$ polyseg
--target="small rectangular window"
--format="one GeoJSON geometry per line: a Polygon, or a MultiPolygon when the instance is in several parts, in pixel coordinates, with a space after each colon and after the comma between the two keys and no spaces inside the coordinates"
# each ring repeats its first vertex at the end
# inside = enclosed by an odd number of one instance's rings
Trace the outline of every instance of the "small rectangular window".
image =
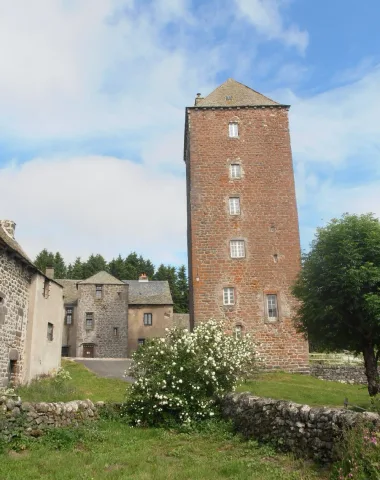
{"type": "Polygon", "coordinates": [[[144,326],[152,326],[152,313],[144,313],[143,322],[144,322],[144,326]]]}
{"type": "Polygon", "coordinates": [[[141,346],[145,344],[145,338],[139,338],[138,341],[138,346],[141,346]]]}
{"type": "Polygon", "coordinates": [[[118,327],[114,327],[113,329],[113,333],[115,337],[116,335],[116,338],[119,334],[119,330],[118,327]]]}
{"type": "Polygon", "coordinates": [[[235,328],[235,338],[237,339],[241,339],[242,337],[243,329],[241,325],[236,325],[235,328]]]}
{"type": "Polygon", "coordinates": [[[92,330],[94,326],[93,315],[93,313],[91,312],[86,312],[85,317],[85,326],[86,330],[92,330]]]}
{"type": "Polygon", "coordinates": [[[229,137],[238,137],[238,123],[236,122],[230,122],[229,125],[229,137]]]}
{"type": "Polygon", "coordinates": [[[47,337],[48,341],[53,341],[53,331],[54,327],[52,323],[48,323],[47,330],[47,337]]]}
{"type": "Polygon", "coordinates": [[[229,200],[229,209],[230,215],[240,215],[240,198],[238,197],[230,197],[229,200]]]}
{"type": "Polygon", "coordinates": [[[45,298],[48,298],[49,296],[50,285],[50,281],[47,279],[45,279],[44,283],[44,287],[43,294],[45,298]]]}
{"type": "Polygon", "coordinates": [[[268,294],[267,296],[266,294],[267,309],[267,313],[268,319],[273,321],[278,319],[278,310],[277,295],[275,294],[268,294]]]}
{"type": "Polygon", "coordinates": [[[96,285],[96,298],[102,298],[102,285],[96,285]]]}
{"type": "Polygon", "coordinates": [[[66,316],[65,321],[66,325],[72,325],[73,309],[71,308],[66,308],[66,316]]]}
{"type": "Polygon", "coordinates": [[[230,287],[227,287],[223,289],[223,304],[226,305],[234,305],[235,303],[234,292],[234,288],[230,287]]]}
{"type": "Polygon", "coordinates": [[[230,165],[230,177],[233,179],[237,179],[241,178],[241,165],[236,163],[230,165]]]}
{"type": "Polygon", "coordinates": [[[232,240],[230,243],[230,252],[231,258],[241,258],[245,257],[245,244],[244,240],[232,240]]]}

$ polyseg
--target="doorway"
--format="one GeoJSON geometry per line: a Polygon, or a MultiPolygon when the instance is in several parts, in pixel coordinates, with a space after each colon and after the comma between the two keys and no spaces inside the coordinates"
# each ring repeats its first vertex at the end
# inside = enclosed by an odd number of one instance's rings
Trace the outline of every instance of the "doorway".
{"type": "Polygon", "coordinates": [[[94,358],[94,344],[83,344],[83,357],[86,358],[94,358]]]}

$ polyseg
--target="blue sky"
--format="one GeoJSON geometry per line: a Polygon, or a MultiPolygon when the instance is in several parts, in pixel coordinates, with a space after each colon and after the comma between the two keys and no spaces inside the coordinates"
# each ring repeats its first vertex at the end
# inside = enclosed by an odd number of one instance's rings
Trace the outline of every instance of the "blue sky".
{"type": "Polygon", "coordinates": [[[186,261],[186,220],[184,166],[182,158],[184,110],[186,105],[192,105],[197,91],[206,95],[230,76],[280,102],[291,104],[290,118],[302,247],[307,249],[317,227],[344,212],[380,212],[380,39],[378,32],[380,6],[376,1],[336,0],[208,0],[15,0],[2,3],[0,21],[0,186],[0,218],[11,218],[17,222],[17,239],[32,257],[44,247],[61,251],[69,262],[79,255],[85,258],[91,253],[101,253],[108,259],[134,250],[158,262],[179,264],[186,261]]]}

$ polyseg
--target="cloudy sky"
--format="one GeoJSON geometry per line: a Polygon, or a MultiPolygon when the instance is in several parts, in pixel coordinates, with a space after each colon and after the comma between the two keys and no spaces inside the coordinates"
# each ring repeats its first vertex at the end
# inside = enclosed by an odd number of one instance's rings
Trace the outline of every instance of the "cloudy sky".
{"type": "Polygon", "coordinates": [[[16,237],[31,257],[44,247],[61,252],[68,261],[100,252],[108,259],[134,250],[158,263],[182,263],[186,261],[185,173],[182,153],[185,105],[192,105],[197,91],[206,95],[230,76],[279,101],[292,105],[290,116],[302,245],[306,250],[317,226],[344,212],[380,212],[380,38],[378,34],[379,6],[376,0],[196,0],[0,0],[0,218],[14,219],[17,224],[16,237]]]}

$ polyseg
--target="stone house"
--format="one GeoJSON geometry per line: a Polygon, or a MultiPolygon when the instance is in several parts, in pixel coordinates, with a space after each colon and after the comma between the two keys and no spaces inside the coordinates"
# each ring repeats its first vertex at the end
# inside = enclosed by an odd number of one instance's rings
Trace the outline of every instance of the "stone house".
{"type": "Polygon", "coordinates": [[[301,266],[298,221],[288,117],[289,106],[281,104],[230,78],[203,99],[199,93],[193,107],[186,107],[184,155],[187,180],[188,245],[191,326],[212,318],[228,320],[231,329],[238,337],[249,331],[260,345],[260,354],[265,360],[267,368],[279,368],[291,371],[308,371],[308,346],[303,336],[296,332],[293,322],[296,301],[289,291],[301,266]]]}
{"type": "Polygon", "coordinates": [[[137,349],[139,345],[144,343],[146,339],[157,337],[163,337],[165,334],[165,329],[171,327],[175,318],[173,312],[173,302],[168,282],[166,281],[148,281],[147,277],[143,273],[138,280],[124,280],[125,283],[129,285],[129,294],[128,309],[129,313],[128,328],[128,354],[129,356],[137,349]]]}
{"type": "Polygon", "coordinates": [[[61,285],[38,270],[15,239],[15,222],[3,220],[0,223],[0,387],[5,387],[11,383],[26,383],[38,376],[49,373],[60,366],[63,319],[63,290],[61,285]]]}
{"type": "MultiPolygon", "coordinates": [[[[148,281],[146,275],[141,275],[139,280],[128,280],[120,281],[106,272],[99,272],[93,276],[85,280],[56,279],[63,286],[65,310],[65,317],[62,340],[62,355],[74,357],[125,358],[129,356],[148,338],[165,336],[165,328],[172,326],[174,320],[173,309],[173,304],[168,281],[148,281]]],[[[182,323],[186,323],[186,319],[181,319],[182,323]]],[[[54,272],[48,272],[52,276],[54,272]]]]}

